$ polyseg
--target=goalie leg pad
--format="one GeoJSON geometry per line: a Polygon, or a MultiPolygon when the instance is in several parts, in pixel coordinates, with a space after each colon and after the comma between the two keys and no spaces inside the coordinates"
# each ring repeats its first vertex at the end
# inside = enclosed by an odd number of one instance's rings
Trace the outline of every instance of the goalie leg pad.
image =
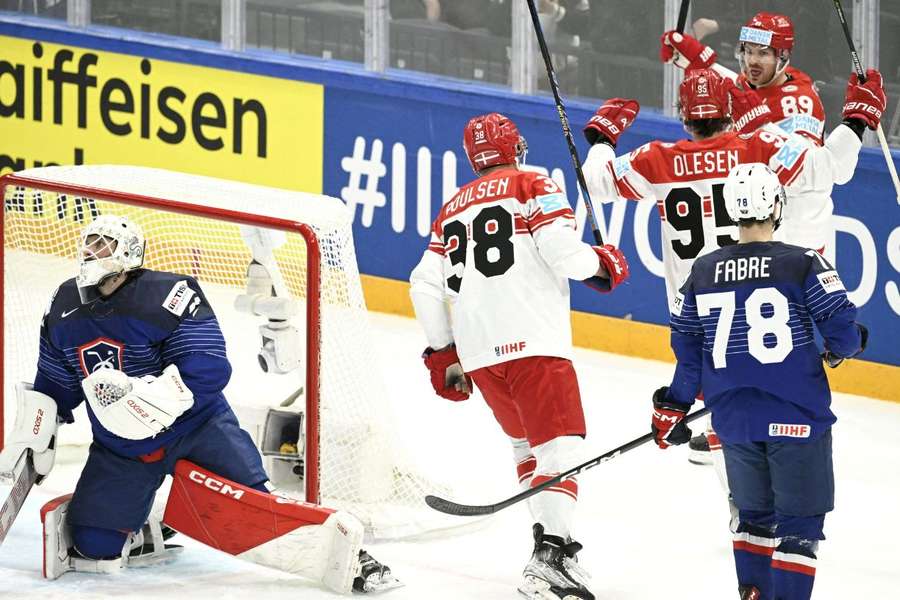
{"type": "Polygon", "coordinates": [[[126,567],[144,567],[171,560],[184,549],[180,546],[168,545],[163,542],[175,532],[155,520],[148,521],[140,531],[131,534],[114,530],[73,525],[68,523],[68,510],[72,494],[53,499],[42,507],[41,516],[44,533],[44,553],[43,576],[48,579],[55,579],[69,571],[100,573],[115,573],[126,567]]]}
{"type": "Polygon", "coordinates": [[[361,571],[360,556],[364,527],[357,519],[348,513],[334,511],[317,505],[258,491],[230,480],[186,460],[181,460],[176,465],[173,483],[163,521],[174,529],[209,546],[250,561],[308,577],[339,593],[349,593],[361,571]]]}

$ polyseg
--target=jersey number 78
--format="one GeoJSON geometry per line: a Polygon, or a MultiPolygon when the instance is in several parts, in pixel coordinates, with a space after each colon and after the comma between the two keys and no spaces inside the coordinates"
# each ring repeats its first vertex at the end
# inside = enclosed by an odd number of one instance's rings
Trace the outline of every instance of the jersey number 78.
{"type": "Polygon", "coordinates": [[[696,296],[698,313],[702,317],[711,316],[713,309],[719,309],[714,335],[712,352],[714,368],[719,369],[727,366],[726,358],[731,339],[734,353],[744,352],[731,337],[735,329],[743,330],[742,323],[734,324],[736,316],[745,321],[747,328],[747,344],[749,353],[761,363],[766,364],[778,363],[784,360],[794,347],[791,328],[788,323],[790,318],[788,299],[778,290],[772,287],[756,288],[746,300],[742,308],[736,307],[736,296],[734,291],[701,294],[696,296]]]}

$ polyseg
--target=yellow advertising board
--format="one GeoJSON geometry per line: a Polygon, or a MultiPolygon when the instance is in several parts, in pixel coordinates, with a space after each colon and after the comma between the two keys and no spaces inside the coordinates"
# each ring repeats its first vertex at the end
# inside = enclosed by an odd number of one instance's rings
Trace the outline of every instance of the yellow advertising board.
{"type": "Polygon", "coordinates": [[[85,48],[0,36],[0,172],[54,164],[132,164],[176,170],[314,193],[322,193],[324,89],[322,85],[85,48]]]}

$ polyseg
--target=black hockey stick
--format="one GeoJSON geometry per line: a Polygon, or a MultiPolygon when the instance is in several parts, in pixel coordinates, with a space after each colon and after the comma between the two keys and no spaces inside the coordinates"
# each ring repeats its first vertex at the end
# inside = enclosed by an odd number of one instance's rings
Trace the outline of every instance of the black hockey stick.
{"type": "Polygon", "coordinates": [[[555,101],[557,110],[579,185],[582,191],[582,196],[593,235],[597,245],[602,246],[603,242],[602,235],[598,227],[592,203],[583,174],[581,162],[575,145],[566,111],[559,92],[559,86],[555,71],[539,18],[537,9],[534,0],[527,0],[535,32],[545,64],[550,85],[555,101]]]}
{"type": "MultiPolygon", "coordinates": [[[[860,83],[865,82],[865,74],[857,51],[854,44],[840,0],[832,0],[843,30],[846,40],[848,44],[854,69],[857,74],[860,83]]],[[[879,124],[876,131],[895,189],[897,196],[898,203],[900,203],[900,179],[895,168],[888,143],[880,123],[879,124]]]]}
{"type": "MultiPolygon", "coordinates": [[[[443,513],[460,516],[480,516],[492,514],[513,505],[565,480],[570,479],[584,471],[617,457],[654,439],[654,434],[650,432],[577,466],[538,485],[497,503],[485,505],[465,505],[431,495],[425,496],[425,501],[429,507],[443,513]]],[[[705,407],[685,417],[684,422],[689,423],[709,413],[709,409],[705,407]]]]}
{"type": "Polygon", "coordinates": [[[677,24],[676,31],[683,34],[685,28],[690,5],[690,0],[681,0],[677,24]]]}

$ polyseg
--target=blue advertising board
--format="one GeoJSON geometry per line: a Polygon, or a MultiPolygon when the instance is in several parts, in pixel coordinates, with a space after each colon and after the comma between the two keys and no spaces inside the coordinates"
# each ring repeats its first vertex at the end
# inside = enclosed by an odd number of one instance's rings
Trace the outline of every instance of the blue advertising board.
{"type": "MultiPolygon", "coordinates": [[[[0,35],[22,38],[321,85],[324,89],[321,189],[307,189],[343,199],[354,211],[354,234],[361,273],[404,282],[425,248],[432,218],[458,187],[474,178],[461,147],[462,128],[469,117],[495,110],[510,115],[529,142],[528,165],[550,175],[567,190],[580,224],[585,217],[568,151],[551,97],[517,96],[509,90],[400,71],[383,74],[367,72],[359,65],[258,51],[235,53],[201,42],[99,28],[76,32],[61,25],[15,15],[0,15],[0,35]]],[[[853,180],[834,189],[836,238],[826,254],[834,260],[860,312],[860,319],[872,332],[865,360],[900,367],[900,345],[896,344],[900,312],[900,210],[880,149],[864,148],[853,180]]],[[[668,322],[660,256],[659,222],[654,202],[621,202],[595,207],[605,241],[621,246],[629,259],[632,278],[614,294],[600,295],[574,283],[572,300],[575,311],[660,325],[668,322]]],[[[646,109],[622,138],[618,152],[625,153],[652,139],[672,141],[685,137],[679,122],[646,109]]],[[[583,157],[588,149],[577,131],[596,107],[582,102],[570,102],[568,112],[583,157]]],[[[302,149],[311,140],[298,139],[295,161],[303,161],[302,149]]],[[[0,88],[11,84],[13,78],[0,76],[0,88]]],[[[893,151],[894,161],[900,163],[900,151],[893,151]]]]}

